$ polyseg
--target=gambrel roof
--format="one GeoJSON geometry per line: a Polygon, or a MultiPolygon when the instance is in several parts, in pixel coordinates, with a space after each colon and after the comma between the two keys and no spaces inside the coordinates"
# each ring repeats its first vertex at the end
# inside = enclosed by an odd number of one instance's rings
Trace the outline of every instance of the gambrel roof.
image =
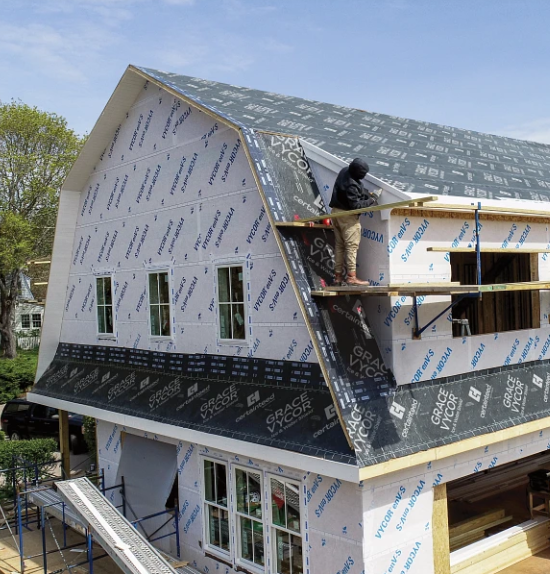
{"type": "Polygon", "coordinates": [[[520,140],[362,110],[185,76],[141,68],[142,71],[194,99],[219,110],[222,114],[253,129],[295,135],[347,161],[359,156],[367,158],[372,174],[407,192],[505,200],[510,198],[550,202],[550,145],[520,140]]]}

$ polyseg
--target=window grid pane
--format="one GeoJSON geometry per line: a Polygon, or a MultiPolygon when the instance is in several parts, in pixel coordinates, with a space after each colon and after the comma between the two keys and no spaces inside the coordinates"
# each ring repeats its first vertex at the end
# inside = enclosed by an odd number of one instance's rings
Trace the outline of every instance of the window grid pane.
{"type": "Polygon", "coordinates": [[[39,314],[33,314],[32,316],[32,320],[33,328],[40,328],[41,326],[41,315],[39,314]]]}
{"type": "Polygon", "coordinates": [[[111,276],[107,277],[100,277],[96,279],[97,303],[98,333],[101,334],[110,334],[114,333],[112,303],[112,297],[111,276]]]}
{"type": "Polygon", "coordinates": [[[241,266],[226,267],[218,268],[218,298],[220,325],[220,339],[241,340],[246,340],[244,294],[243,267],[241,266]]]}
{"type": "Polygon", "coordinates": [[[171,319],[169,279],[167,271],[161,273],[153,273],[149,274],[149,298],[150,320],[150,330],[151,336],[171,337],[171,319]]]}
{"type": "Polygon", "coordinates": [[[225,465],[216,463],[209,460],[204,460],[204,484],[205,512],[207,519],[207,537],[209,545],[230,552],[229,512],[227,508],[228,504],[227,495],[227,470],[225,465]]]}
{"type": "Polygon", "coordinates": [[[30,328],[30,315],[26,314],[22,315],[21,316],[21,324],[23,329],[27,329],[30,328]]]}

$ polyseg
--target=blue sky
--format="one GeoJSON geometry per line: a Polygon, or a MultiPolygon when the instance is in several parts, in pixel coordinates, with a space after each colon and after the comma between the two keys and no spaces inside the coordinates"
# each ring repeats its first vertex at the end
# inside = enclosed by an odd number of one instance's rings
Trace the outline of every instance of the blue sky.
{"type": "Polygon", "coordinates": [[[0,0],[0,101],[15,99],[67,117],[70,126],[80,134],[90,131],[128,64],[138,65],[420,120],[550,143],[550,74],[548,69],[550,4],[545,0],[0,0]]]}

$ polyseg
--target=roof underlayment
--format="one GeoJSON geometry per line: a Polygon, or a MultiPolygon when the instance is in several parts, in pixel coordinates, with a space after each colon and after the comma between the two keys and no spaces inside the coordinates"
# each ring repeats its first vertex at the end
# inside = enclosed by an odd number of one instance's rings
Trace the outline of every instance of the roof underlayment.
{"type": "MultiPolygon", "coordinates": [[[[218,374],[209,362],[223,359],[210,356],[180,356],[187,366],[194,361],[202,371],[185,373],[186,384],[192,389],[194,378],[211,382],[214,395],[229,383],[235,384],[234,407],[225,419],[217,416],[215,425],[192,421],[191,412],[168,413],[169,401],[155,413],[137,399],[134,406],[92,389],[77,398],[68,384],[84,364],[96,380],[112,377],[115,369],[122,381],[132,368],[126,355],[108,362],[82,350],[62,343],[51,367],[36,385],[34,392],[174,424],[359,465],[368,466],[550,415],[535,398],[528,397],[523,409],[514,416],[498,407],[502,401],[492,400],[481,417],[469,397],[473,386],[501,380],[504,394],[507,379],[547,378],[548,361],[495,369],[396,388],[392,373],[387,371],[363,310],[367,300],[359,294],[338,296],[338,313],[333,300],[315,300],[310,292],[330,279],[330,271],[324,267],[322,254],[315,258],[303,247],[319,236],[326,245],[333,241],[327,230],[296,228],[281,231],[278,240],[319,359],[320,369],[303,375],[316,396],[314,415],[306,417],[274,439],[249,420],[245,430],[231,425],[252,390],[251,384],[267,386],[244,371],[236,376],[233,364],[218,374]],[[449,401],[463,412],[456,428],[434,425],[417,410],[430,414],[436,404],[449,401]],[[355,457],[347,448],[339,425],[325,426],[325,419],[318,416],[328,411],[334,403],[344,430],[354,447],[355,457]],[[357,345],[366,351],[355,372],[348,370],[345,359],[357,345]],[[400,419],[399,409],[416,415],[414,426],[400,419]],[[55,385],[61,370],[65,369],[64,386],[55,385]]],[[[356,156],[368,157],[373,174],[405,192],[496,199],[550,200],[550,146],[413,121],[145,69],[135,70],[235,125],[241,132],[272,222],[311,216],[311,205],[320,214],[325,206],[298,137],[346,160],[356,156]],[[292,193],[297,181],[310,199],[308,204],[294,202],[292,193]],[[298,154],[302,162],[286,161],[281,140],[286,153],[298,154]]],[[[253,359],[246,369],[281,369],[284,378],[271,383],[276,403],[286,404],[300,396],[300,384],[283,382],[289,377],[285,365],[263,365],[261,359],[253,359]]],[[[168,368],[169,357],[165,357],[162,376],[174,377],[168,368]]],[[[265,420],[265,412],[257,408],[258,421],[265,420]]],[[[144,361],[153,360],[142,351],[144,361]]]]}

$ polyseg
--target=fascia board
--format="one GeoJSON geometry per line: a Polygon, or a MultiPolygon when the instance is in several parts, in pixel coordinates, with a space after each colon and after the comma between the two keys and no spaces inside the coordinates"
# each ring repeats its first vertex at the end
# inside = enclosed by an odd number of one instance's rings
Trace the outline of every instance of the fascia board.
{"type": "MultiPolygon", "coordinates": [[[[336,173],[348,165],[348,163],[328,152],[300,138],[299,141],[309,159],[336,173]]],[[[406,194],[395,187],[381,180],[369,173],[367,173],[364,180],[371,183],[374,188],[379,188],[383,190],[385,203],[392,203],[411,199],[410,195],[406,194]]],[[[380,213],[383,220],[389,219],[390,215],[390,210],[382,210],[380,213]]]]}
{"type": "Polygon", "coordinates": [[[90,176],[102,153],[113,137],[117,126],[122,122],[143,86],[144,82],[143,78],[128,67],[95,124],[79,156],[74,164],[65,181],[63,188],[74,190],[81,190],[90,176]]]}
{"type": "Polygon", "coordinates": [[[212,434],[106,410],[33,393],[27,393],[27,400],[32,402],[98,419],[107,422],[137,429],[137,430],[170,438],[199,444],[206,447],[225,451],[245,457],[254,458],[280,466],[284,466],[299,470],[312,472],[358,484],[359,480],[359,470],[357,466],[340,463],[267,446],[212,434]]]}
{"type": "Polygon", "coordinates": [[[550,417],[544,418],[486,434],[426,450],[370,466],[360,468],[359,474],[361,480],[366,480],[422,465],[445,459],[500,443],[508,440],[520,438],[530,433],[539,432],[550,428],[550,417]]]}

